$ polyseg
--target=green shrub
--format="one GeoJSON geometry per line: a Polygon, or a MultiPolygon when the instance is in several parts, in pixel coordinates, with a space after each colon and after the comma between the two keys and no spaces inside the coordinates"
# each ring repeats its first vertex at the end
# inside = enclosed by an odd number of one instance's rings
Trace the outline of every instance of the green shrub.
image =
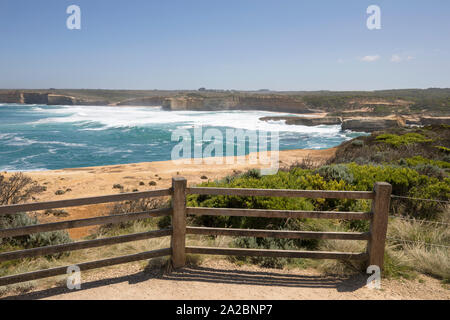
{"type": "Polygon", "coordinates": [[[246,172],[241,176],[244,178],[252,178],[257,179],[261,178],[261,174],[259,169],[252,169],[246,172]]]}
{"type": "Polygon", "coordinates": [[[380,141],[393,146],[398,147],[402,145],[406,145],[415,143],[432,142],[433,140],[427,138],[421,134],[417,133],[407,133],[403,135],[389,134],[381,134],[376,137],[376,141],[380,141]]]}
{"type": "Polygon", "coordinates": [[[434,160],[425,158],[421,156],[416,156],[411,158],[401,159],[399,162],[399,164],[408,166],[413,167],[426,164],[431,165],[438,166],[438,167],[447,169],[450,168],[450,163],[446,161],[434,160]]]}
{"type": "Polygon", "coordinates": [[[315,171],[317,173],[328,181],[333,180],[342,180],[346,182],[348,184],[352,184],[354,180],[353,174],[350,171],[349,167],[345,165],[341,164],[335,164],[337,165],[332,165],[324,166],[315,171]]]}
{"type": "MultiPolygon", "coordinates": [[[[409,197],[424,199],[433,199],[445,201],[448,201],[450,197],[450,178],[445,178],[441,181],[435,178],[430,178],[427,184],[413,186],[409,192],[409,197]]],[[[413,216],[428,219],[437,219],[440,213],[446,210],[446,205],[443,203],[429,201],[413,200],[414,199],[403,201],[406,203],[405,208],[405,212],[409,213],[413,216]]]]}
{"type": "MultiPolygon", "coordinates": [[[[356,190],[372,190],[374,183],[378,181],[385,181],[389,183],[393,186],[393,194],[396,195],[418,198],[435,199],[448,201],[450,197],[450,179],[446,178],[440,179],[423,175],[411,168],[394,166],[374,166],[366,165],[362,166],[355,164],[348,164],[355,179],[354,186],[356,190]]],[[[424,218],[436,218],[445,208],[441,203],[420,201],[405,199],[401,201],[401,211],[398,212],[398,207],[393,209],[398,213],[424,218]]],[[[398,205],[400,201],[393,201],[394,206],[398,205]]]]}
{"type": "Polygon", "coordinates": [[[448,148],[441,146],[436,146],[435,148],[439,149],[441,151],[446,153],[450,153],[450,148],[448,148]]]}
{"type": "MultiPolygon", "coordinates": [[[[214,182],[201,183],[201,186],[208,187],[281,189],[324,190],[351,190],[372,191],[375,182],[385,181],[393,185],[393,194],[402,196],[419,197],[427,196],[431,199],[438,199],[447,200],[450,194],[448,178],[441,179],[424,175],[412,168],[399,166],[364,165],[352,164],[325,166],[315,171],[294,168],[289,171],[280,171],[275,175],[256,178],[250,174],[246,174],[214,182]]],[[[311,210],[370,211],[370,202],[366,200],[332,199],[319,199],[263,197],[212,196],[204,195],[189,195],[188,200],[188,206],[198,207],[235,208],[289,210],[311,210]]],[[[299,222],[292,223],[286,226],[285,219],[262,219],[247,217],[209,216],[192,217],[192,223],[199,225],[222,227],[247,228],[290,228],[294,229],[300,226],[299,222]]],[[[434,217],[445,209],[441,204],[433,202],[426,203],[413,200],[402,200],[401,203],[393,201],[393,208],[396,213],[412,215],[418,217],[434,217]]],[[[348,228],[362,231],[367,229],[367,223],[363,221],[348,221],[343,224],[348,228]]],[[[313,220],[307,220],[309,224],[313,220]]],[[[289,219],[293,221],[300,219],[289,219]]]]}
{"type": "MultiPolygon", "coordinates": [[[[234,240],[232,244],[233,246],[238,248],[259,249],[286,250],[296,249],[297,247],[292,240],[286,239],[277,239],[278,241],[274,241],[275,239],[264,238],[239,237],[234,240]]],[[[230,257],[230,260],[234,261],[238,261],[250,263],[258,265],[262,267],[273,268],[282,268],[288,264],[292,263],[294,259],[286,258],[281,258],[249,256],[230,257]]]]}
{"type": "MultiPolygon", "coordinates": [[[[68,243],[72,241],[66,231],[51,231],[53,232],[36,233],[29,235],[20,236],[3,239],[2,242],[11,246],[30,248],[61,244],[68,243]]],[[[29,216],[27,213],[19,213],[12,215],[5,215],[0,218],[0,229],[7,229],[16,228],[38,224],[38,220],[29,216]]],[[[53,257],[58,257],[62,254],[57,255],[53,255],[53,257]]]]}
{"type": "Polygon", "coordinates": [[[419,174],[428,176],[429,177],[433,177],[437,178],[441,181],[446,175],[444,170],[443,170],[438,166],[430,164],[420,164],[414,167],[414,168],[419,174]]]}
{"type": "MultiPolygon", "coordinates": [[[[361,165],[354,163],[324,166],[314,170],[295,168],[269,176],[261,176],[250,173],[228,177],[219,181],[203,182],[201,186],[210,187],[281,189],[371,191],[376,181],[385,181],[393,185],[393,194],[407,197],[449,200],[450,194],[450,178],[438,176],[438,168],[425,158],[410,157],[397,162],[404,165],[361,165]],[[411,168],[407,163],[418,164],[411,168]]],[[[188,206],[200,207],[289,210],[326,211],[334,210],[345,211],[370,211],[371,200],[326,199],[287,198],[283,197],[252,197],[188,195],[188,206]]],[[[366,232],[369,228],[369,221],[349,220],[340,221],[312,219],[291,219],[214,216],[189,217],[189,223],[211,227],[222,227],[252,229],[326,231],[355,231],[366,232]]],[[[327,241],[321,240],[296,240],[245,238],[238,238],[232,243],[235,247],[274,249],[301,249],[316,250],[325,248],[327,241]]],[[[445,210],[445,206],[439,203],[396,198],[392,203],[391,212],[426,219],[436,219],[445,210]]],[[[395,276],[409,277],[412,269],[401,258],[401,249],[388,251],[386,258],[386,276],[395,276]]],[[[287,264],[305,262],[304,260],[251,257],[249,258],[234,258],[234,261],[254,263],[262,266],[279,268],[287,264]]],[[[327,270],[356,270],[358,266],[345,263],[328,264],[327,270]]]]}

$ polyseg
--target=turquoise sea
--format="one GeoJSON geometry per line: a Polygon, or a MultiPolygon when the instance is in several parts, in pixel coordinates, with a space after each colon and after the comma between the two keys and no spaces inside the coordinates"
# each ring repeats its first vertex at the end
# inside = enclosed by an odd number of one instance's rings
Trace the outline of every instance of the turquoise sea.
{"type": "MultiPolygon", "coordinates": [[[[345,141],[363,134],[355,132],[342,132],[340,126],[320,126],[312,127],[287,125],[282,121],[265,122],[258,119],[265,116],[286,116],[290,114],[258,111],[232,111],[210,112],[188,111],[165,111],[158,107],[120,107],[98,106],[59,106],[0,104],[0,171],[23,171],[70,168],[156,161],[170,160],[172,148],[180,142],[172,140],[172,132],[178,129],[185,129],[193,133],[194,128],[201,126],[204,131],[210,128],[216,128],[225,134],[226,129],[239,129],[256,131],[279,132],[279,150],[294,149],[322,149],[336,146],[345,141]]],[[[212,142],[210,141],[199,141],[203,148],[212,142]]]]}

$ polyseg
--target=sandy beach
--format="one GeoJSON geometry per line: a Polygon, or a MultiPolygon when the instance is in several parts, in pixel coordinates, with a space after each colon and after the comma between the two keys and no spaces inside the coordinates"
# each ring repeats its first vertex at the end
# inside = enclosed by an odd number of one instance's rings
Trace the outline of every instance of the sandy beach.
{"type": "MultiPolygon", "coordinates": [[[[210,180],[216,180],[232,174],[245,171],[252,168],[260,168],[266,166],[250,164],[246,155],[246,160],[241,163],[216,165],[207,165],[209,159],[205,158],[201,164],[186,164],[181,161],[164,161],[94,167],[28,172],[26,174],[48,189],[34,198],[33,202],[68,199],[120,193],[120,189],[112,188],[116,183],[123,186],[125,191],[131,192],[135,190],[144,191],[169,187],[173,176],[179,175],[187,178],[189,186],[210,180]],[[67,191],[61,195],[54,194],[59,190],[67,191]],[[152,181],[157,184],[149,186],[152,181]]],[[[310,158],[312,161],[321,163],[334,156],[336,148],[320,150],[308,150],[304,149],[280,151],[279,156],[279,168],[287,167],[306,158],[310,158]]],[[[107,215],[112,204],[106,204],[69,208],[65,209],[69,215],[63,217],[57,217],[41,213],[37,216],[41,222],[47,222],[78,219],[103,215],[107,215]]],[[[95,226],[68,230],[70,235],[74,239],[78,239],[86,236],[95,229],[95,226]]]]}

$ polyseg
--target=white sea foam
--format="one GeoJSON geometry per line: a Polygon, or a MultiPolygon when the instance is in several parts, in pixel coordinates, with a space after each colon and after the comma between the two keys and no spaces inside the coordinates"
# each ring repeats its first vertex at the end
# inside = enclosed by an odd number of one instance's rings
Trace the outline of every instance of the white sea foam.
{"type": "MultiPolygon", "coordinates": [[[[30,108],[20,108],[20,113],[25,115],[22,119],[26,119],[26,113],[30,114],[30,119],[41,119],[30,123],[28,127],[24,127],[25,122],[18,121],[16,129],[12,132],[8,119],[8,109],[6,113],[6,127],[0,121],[0,129],[7,129],[0,134],[0,164],[3,170],[42,170],[47,166],[51,169],[63,167],[74,167],[96,163],[114,164],[117,160],[104,160],[123,158],[134,162],[147,161],[149,155],[156,160],[169,159],[164,152],[169,151],[171,143],[163,132],[170,133],[180,128],[190,129],[202,126],[204,133],[207,128],[230,128],[247,130],[278,131],[282,148],[303,148],[316,149],[327,148],[355,136],[349,132],[342,132],[340,126],[318,126],[312,127],[296,125],[288,125],[283,121],[260,121],[261,116],[299,116],[294,114],[256,111],[165,111],[158,107],[119,107],[97,106],[48,106],[38,105],[30,108]],[[111,129],[111,132],[99,132],[97,141],[93,139],[93,134],[84,131],[97,131],[111,129]],[[143,131],[143,135],[133,140],[128,139],[143,131]],[[153,139],[153,133],[148,128],[154,128],[156,133],[153,139]]],[[[9,114],[15,115],[17,110],[13,110],[9,114]]],[[[201,145],[202,141],[195,141],[196,145],[201,145]]]]}
{"type": "Polygon", "coordinates": [[[14,134],[10,133],[6,133],[2,134],[0,132],[0,140],[6,140],[11,138],[14,137],[14,134]]]}
{"type": "Polygon", "coordinates": [[[191,128],[197,126],[228,127],[237,129],[271,131],[281,131],[335,136],[340,130],[340,126],[318,126],[312,127],[296,125],[286,125],[284,121],[261,121],[260,118],[266,116],[291,116],[293,114],[258,111],[165,111],[158,107],[119,107],[97,106],[62,106],[57,108],[44,109],[43,112],[48,113],[49,117],[34,122],[31,124],[72,123],[81,126],[88,124],[101,125],[101,127],[89,128],[80,128],[80,130],[89,131],[107,130],[111,128],[130,127],[151,126],[169,124],[178,124],[176,128],[191,128]]]}
{"type": "Polygon", "coordinates": [[[16,170],[18,169],[10,166],[6,166],[4,167],[0,167],[0,172],[7,172],[11,173],[20,172],[29,172],[42,171],[46,171],[50,169],[45,168],[31,168],[16,170]]]}
{"type": "Polygon", "coordinates": [[[27,146],[35,144],[50,145],[57,145],[69,147],[85,147],[86,145],[87,144],[77,143],[72,143],[56,141],[39,141],[22,137],[14,134],[0,134],[0,140],[4,140],[3,141],[6,145],[13,146],[27,146]]]}

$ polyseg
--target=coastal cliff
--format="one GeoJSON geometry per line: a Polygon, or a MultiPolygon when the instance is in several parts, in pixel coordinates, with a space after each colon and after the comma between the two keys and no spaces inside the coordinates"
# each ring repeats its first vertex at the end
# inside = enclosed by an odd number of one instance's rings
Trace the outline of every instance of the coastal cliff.
{"type": "Polygon", "coordinates": [[[109,104],[107,100],[89,100],[67,95],[50,93],[28,92],[12,91],[10,92],[0,92],[0,103],[7,103],[30,104],[55,105],[107,105],[109,104]]]}
{"type": "Polygon", "coordinates": [[[450,125],[450,117],[421,117],[420,119],[420,123],[423,125],[442,125],[442,124],[446,125],[450,125]]]}
{"type": "Polygon", "coordinates": [[[21,103],[21,104],[25,103],[23,95],[23,93],[18,91],[8,91],[6,92],[0,93],[0,103],[21,103]]]}
{"type": "Polygon", "coordinates": [[[129,99],[112,104],[112,105],[121,106],[161,106],[165,103],[166,97],[161,96],[157,96],[155,97],[151,97],[135,98],[129,99]]]}
{"type": "Polygon", "coordinates": [[[0,103],[8,103],[31,104],[56,105],[72,105],[81,102],[74,98],[62,95],[43,93],[27,92],[11,91],[13,92],[0,93],[0,103]]]}
{"type": "Polygon", "coordinates": [[[284,112],[294,114],[321,114],[321,117],[268,117],[261,119],[268,121],[284,120],[287,124],[312,126],[323,125],[342,125],[342,130],[363,131],[369,132],[408,125],[421,125],[444,124],[450,125],[450,89],[427,89],[395,90],[364,92],[336,92],[326,91],[304,92],[241,91],[229,90],[207,90],[202,88],[202,90],[167,91],[159,90],[99,90],[70,89],[26,90],[0,90],[0,103],[36,104],[55,105],[98,105],[121,106],[160,106],[164,109],[174,111],[183,110],[206,111],[243,110],[256,110],[278,112],[284,112]]]}
{"type": "Polygon", "coordinates": [[[9,91],[0,93],[0,103],[44,104],[49,105],[89,105],[136,106],[161,106],[167,110],[186,110],[209,111],[232,110],[258,110],[299,113],[309,113],[314,112],[305,102],[300,99],[294,97],[279,95],[241,95],[237,94],[219,95],[202,95],[191,93],[184,94],[160,95],[147,96],[113,101],[110,99],[93,100],[60,93],[46,92],[34,92],[9,91]]]}
{"type": "Polygon", "coordinates": [[[206,97],[195,95],[187,95],[164,99],[163,108],[167,110],[186,110],[209,111],[236,110],[255,110],[300,113],[311,113],[316,111],[311,109],[301,100],[289,97],[272,95],[270,96],[241,96],[235,95],[206,97]]]}
{"type": "Polygon", "coordinates": [[[383,130],[388,128],[392,129],[393,128],[405,127],[405,123],[400,119],[373,118],[354,118],[352,119],[347,119],[342,122],[342,130],[360,131],[365,132],[370,132],[383,130]]]}

